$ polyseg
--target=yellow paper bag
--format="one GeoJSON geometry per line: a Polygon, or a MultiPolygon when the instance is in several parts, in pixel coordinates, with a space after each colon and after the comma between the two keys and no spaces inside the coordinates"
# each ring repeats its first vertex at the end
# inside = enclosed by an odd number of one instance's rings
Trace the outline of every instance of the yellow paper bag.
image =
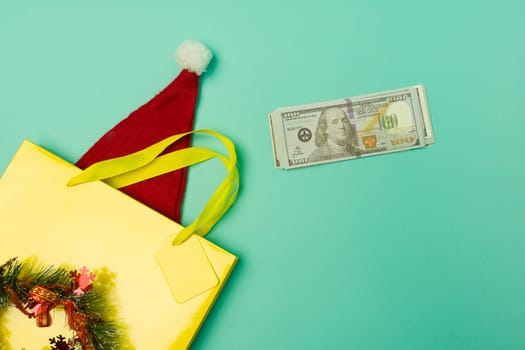
{"type": "Polygon", "coordinates": [[[98,163],[83,171],[29,141],[24,142],[0,180],[0,266],[0,308],[0,350],[26,350],[57,349],[69,341],[69,349],[187,349],[235,265],[236,257],[202,237],[232,204],[237,194],[238,182],[233,145],[228,158],[200,148],[190,148],[158,157],[159,152],[182,136],[178,135],[155,148],[104,164],[98,163]],[[115,189],[138,180],[214,157],[218,156],[229,168],[228,179],[214,195],[199,218],[191,225],[185,228],[115,189]],[[107,178],[106,183],[94,180],[107,178]]]}

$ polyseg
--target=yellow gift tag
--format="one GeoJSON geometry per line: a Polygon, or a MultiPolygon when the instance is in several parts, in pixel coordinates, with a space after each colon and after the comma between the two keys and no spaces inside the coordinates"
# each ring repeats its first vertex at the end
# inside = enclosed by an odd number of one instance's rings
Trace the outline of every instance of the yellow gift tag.
{"type": "Polygon", "coordinates": [[[203,238],[194,234],[184,242],[178,245],[173,244],[173,237],[170,238],[165,248],[156,254],[157,261],[164,275],[172,293],[175,299],[179,303],[183,303],[202,293],[206,292],[219,284],[219,279],[211,263],[200,242],[203,238]]]}

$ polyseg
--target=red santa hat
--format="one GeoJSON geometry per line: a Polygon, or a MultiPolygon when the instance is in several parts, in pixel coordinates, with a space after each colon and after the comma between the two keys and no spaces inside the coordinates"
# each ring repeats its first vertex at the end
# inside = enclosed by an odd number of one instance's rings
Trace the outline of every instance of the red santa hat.
{"type": "MultiPolygon", "coordinates": [[[[120,122],[98,140],[80,159],[76,164],[79,168],[84,169],[96,162],[132,153],[151,145],[171,135],[189,131],[193,129],[200,75],[204,72],[212,56],[211,52],[200,42],[192,41],[186,41],[175,51],[175,59],[183,69],[179,74],[167,87],[145,104],[140,107],[120,122]]],[[[164,215],[180,223],[181,207],[186,185],[187,169],[182,169],[177,171],[163,175],[119,189],[127,194],[164,215]]],[[[189,146],[191,141],[188,135],[165,151],[168,152],[189,146]]]]}

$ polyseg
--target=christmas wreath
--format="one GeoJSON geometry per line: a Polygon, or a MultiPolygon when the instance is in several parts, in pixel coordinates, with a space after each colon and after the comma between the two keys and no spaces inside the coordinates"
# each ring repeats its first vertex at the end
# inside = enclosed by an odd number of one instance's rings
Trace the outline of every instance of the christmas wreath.
{"type": "Polygon", "coordinates": [[[66,315],[68,327],[72,330],[73,336],[69,339],[60,334],[50,339],[50,349],[55,350],[88,350],[117,349],[119,345],[119,328],[116,323],[104,320],[104,315],[107,308],[103,294],[94,287],[95,274],[84,267],[77,271],[61,267],[56,268],[52,266],[35,269],[34,264],[22,262],[17,258],[12,258],[0,267],[0,312],[6,308],[14,306],[29,318],[35,318],[37,327],[49,327],[52,323],[51,311],[56,308],[62,308],[66,315]]]}

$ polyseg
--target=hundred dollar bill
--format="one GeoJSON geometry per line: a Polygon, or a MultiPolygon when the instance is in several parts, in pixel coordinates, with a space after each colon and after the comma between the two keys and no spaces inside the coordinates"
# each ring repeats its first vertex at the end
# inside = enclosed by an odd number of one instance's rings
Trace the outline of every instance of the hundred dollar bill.
{"type": "Polygon", "coordinates": [[[434,144],[434,138],[425,88],[421,85],[411,87],[319,103],[279,108],[269,114],[270,127],[275,163],[275,167],[287,169],[331,162],[424,147],[434,144]]]}

